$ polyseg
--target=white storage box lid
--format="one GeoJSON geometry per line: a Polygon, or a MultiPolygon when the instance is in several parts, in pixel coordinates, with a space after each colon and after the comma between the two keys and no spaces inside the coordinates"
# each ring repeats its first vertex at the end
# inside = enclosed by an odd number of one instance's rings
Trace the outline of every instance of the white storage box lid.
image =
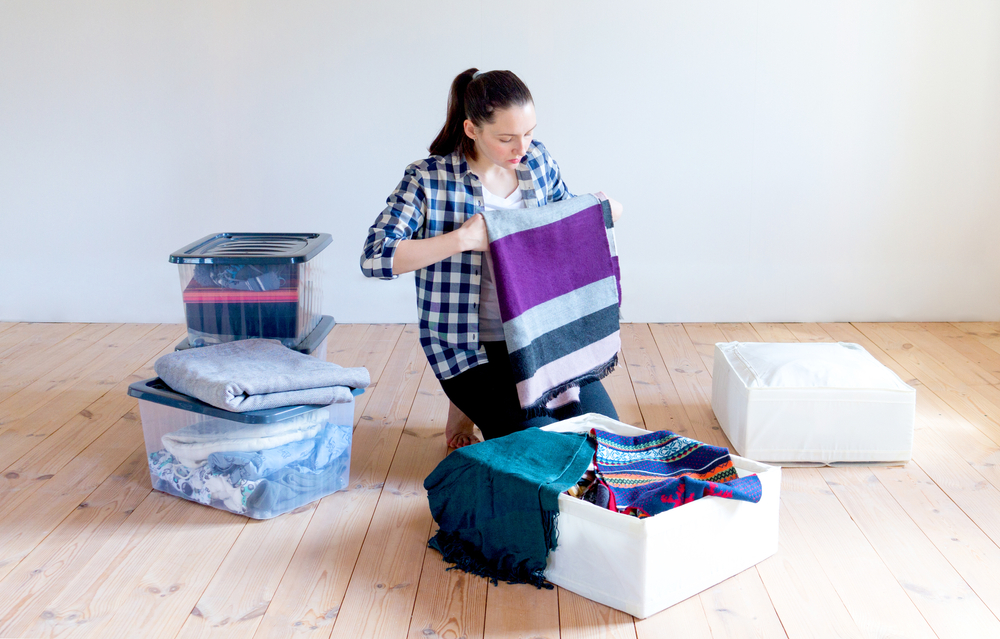
{"type": "Polygon", "coordinates": [[[747,388],[759,389],[780,388],[820,388],[881,390],[913,392],[895,373],[880,363],[860,345],[849,343],[754,343],[733,342],[717,344],[747,388]]]}

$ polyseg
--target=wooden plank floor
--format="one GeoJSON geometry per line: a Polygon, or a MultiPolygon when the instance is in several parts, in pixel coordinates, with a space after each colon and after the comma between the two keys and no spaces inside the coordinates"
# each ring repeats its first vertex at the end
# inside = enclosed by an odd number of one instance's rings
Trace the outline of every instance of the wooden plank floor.
{"type": "Polygon", "coordinates": [[[0,638],[27,637],[249,637],[617,639],[756,637],[1000,637],[1000,323],[798,324],[623,324],[622,366],[605,382],[623,421],[650,429],[669,429],[718,445],[729,445],[710,409],[712,349],[716,341],[856,341],[918,390],[913,461],[903,467],[784,469],[778,553],[766,561],[647,620],[638,620],[558,588],[550,591],[504,584],[496,587],[445,566],[425,542],[434,530],[421,481],[446,453],[443,430],[448,405],[422,354],[413,325],[338,325],[330,336],[328,359],[343,365],[369,367],[374,384],[357,402],[350,488],[273,520],[254,521],[151,491],[137,403],[126,395],[127,384],[152,375],[152,364],[184,335],[179,325],[0,324],[0,638]]]}

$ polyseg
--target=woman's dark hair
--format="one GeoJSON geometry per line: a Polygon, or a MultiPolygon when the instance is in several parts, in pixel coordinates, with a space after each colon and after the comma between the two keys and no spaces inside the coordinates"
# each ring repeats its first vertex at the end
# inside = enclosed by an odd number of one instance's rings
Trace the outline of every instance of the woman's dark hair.
{"type": "Polygon", "coordinates": [[[477,74],[478,69],[472,68],[459,74],[454,80],[450,89],[446,121],[442,129],[429,147],[431,155],[447,155],[460,148],[467,158],[476,159],[475,142],[464,133],[464,121],[469,118],[478,128],[493,122],[495,111],[513,106],[520,106],[533,102],[530,92],[525,84],[511,71],[497,70],[477,74]]]}

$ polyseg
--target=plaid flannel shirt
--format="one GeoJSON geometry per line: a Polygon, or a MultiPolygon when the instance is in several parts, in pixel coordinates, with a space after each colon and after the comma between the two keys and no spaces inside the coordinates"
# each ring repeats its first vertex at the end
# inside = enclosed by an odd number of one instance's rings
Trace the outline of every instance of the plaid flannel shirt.
{"type": "MultiPolygon", "coordinates": [[[[484,211],[481,181],[470,170],[461,152],[457,150],[448,156],[434,156],[408,166],[399,185],[387,199],[387,206],[369,230],[360,263],[364,276],[394,280],[393,257],[398,242],[407,239],[421,239],[441,235],[455,230],[476,213],[484,211]]],[[[488,360],[479,343],[478,321],[482,258],[482,252],[467,251],[417,270],[415,276],[421,345],[436,376],[440,379],[447,379],[488,360]]],[[[538,140],[532,142],[516,171],[526,209],[572,197],[561,177],[558,165],[538,140]]]]}

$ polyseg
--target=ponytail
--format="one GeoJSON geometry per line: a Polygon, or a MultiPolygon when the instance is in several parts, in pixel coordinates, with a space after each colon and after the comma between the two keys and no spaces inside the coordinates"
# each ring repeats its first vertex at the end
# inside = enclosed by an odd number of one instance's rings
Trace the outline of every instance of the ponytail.
{"type": "Polygon", "coordinates": [[[452,83],[449,94],[446,122],[428,149],[431,155],[447,155],[460,149],[467,158],[476,159],[475,142],[464,133],[464,120],[471,120],[475,126],[480,127],[493,122],[495,111],[513,106],[520,106],[533,102],[530,92],[524,83],[511,71],[494,71],[479,73],[477,69],[470,68],[458,75],[452,83]]]}
{"type": "Polygon", "coordinates": [[[430,155],[448,155],[461,146],[464,152],[466,146],[463,142],[468,137],[464,134],[465,106],[465,92],[478,70],[474,68],[470,68],[458,75],[452,82],[449,94],[446,121],[442,129],[429,147],[430,155]]]}

